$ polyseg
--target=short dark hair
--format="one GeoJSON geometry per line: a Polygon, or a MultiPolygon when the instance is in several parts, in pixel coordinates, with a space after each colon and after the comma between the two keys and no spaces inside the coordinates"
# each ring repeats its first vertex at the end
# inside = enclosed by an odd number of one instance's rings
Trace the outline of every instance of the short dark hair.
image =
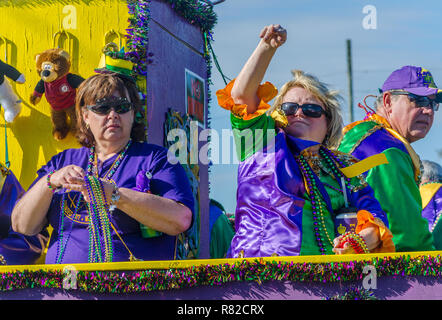
{"type": "Polygon", "coordinates": [[[121,77],[116,73],[107,73],[105,74],[97,74],[90,77],[81,83],[77,91],[75,108],[77,117],[77,127],[76,138],[81,145],[87,147],[92,147],[95,143],[95,139],[91,131],[86,126],[83,120],[82,112],[84,107],[89,104],[93,104],[100,99],[111,96],[113,92],[118,91],[122,97],[128,94],[130,99],[134,106],[134,121],[131,133],[132,140],[146,142],[146,136],[144,118],[144,112],[139,95],[139,92],[135,83],[121,77]]]}

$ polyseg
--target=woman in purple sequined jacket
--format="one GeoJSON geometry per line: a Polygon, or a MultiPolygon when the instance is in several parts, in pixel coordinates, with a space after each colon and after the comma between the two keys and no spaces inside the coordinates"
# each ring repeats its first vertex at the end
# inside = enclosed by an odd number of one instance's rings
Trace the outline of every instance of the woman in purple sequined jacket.
{"type": "Polygon", "coordinates": [[[330,89],[315,77],[298,70],[292,72],[293,78],[286,82],[279,91],[269,82],[261,83],[268,67],[279,46],[285,43],[287,35],[286,30],[278,25],[269,25],[261,31],[259,43],[236,78],[223,89],[217,91],[218,102],[221,107],[231,112],[231,123],[239,154],[237,205],[235,215],[236,232],[228,253],[227,257],[249,257],[360,253],[365,252],[389,252],[395,249],[391,245],[391,236],[386,218],[370,187],[366,184],[361,172],[355,170],[350,174],[357,160],[348,155],[333,151],[329,148],[338,140],[342,126],[342,119],[336,92],[330,89]],[[346,199],[357,215],[357,220],[353,224],[355,231],[348,234],[342,229],[351,230],[352,224],[345,226],[337,222],[337,215],[346,205],[346,199]],[[366,244],[365,251],[358,247],[357,240],[366,244]],[[347,242],[343,234],[353,238],[347,242]],[[273,107],[268,104],[275,97],[273,107]]]}

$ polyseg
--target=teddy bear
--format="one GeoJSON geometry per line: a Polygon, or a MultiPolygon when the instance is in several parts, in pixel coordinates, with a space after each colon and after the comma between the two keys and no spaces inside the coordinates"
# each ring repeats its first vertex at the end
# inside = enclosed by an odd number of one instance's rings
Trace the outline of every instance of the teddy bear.
{"type": "Polygon", "coordinates": [[[20,112],[22,107],[21,105],[21,101],[14,92],[8,80],[5,76],[14,81],[21,84],[25,83],[25,78],[23,74],[9,64],[5,63],[0,60],[0,104],[4,109],[4,117],[7,122],[11,123],[20,112]]]}
{"type": "Polygon", "coordinates": [[[69,72],[71,66],[69,54],[62,49],[55,48],[49,49],[41,53],[36,55],[36,66],[38,74],[41,78],[30,97],[30,102],[34,105],[39,103],[43,94],[45,94],[47,100],[51,107],[52,135],[57,140],[61,140],[65,138],[70,130],[75,133],[76,123],[75,102],[76,90],[85,79],[81,76],[69,72]],[[70,119],[70,126],[67,120],[68,115],[70,119]]]}

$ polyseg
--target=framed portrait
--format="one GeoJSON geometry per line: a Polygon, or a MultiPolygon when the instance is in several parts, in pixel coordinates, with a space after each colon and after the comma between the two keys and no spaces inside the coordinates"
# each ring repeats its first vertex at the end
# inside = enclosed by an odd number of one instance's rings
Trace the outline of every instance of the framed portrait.
{"type": "Polygon", "coordinates": [[[193,72],[185,68],[185,98],[186,112],[193,120],[198,121],[198,125],[205,128],[205,103],[206,99],[205,94],[205,80],[193,72]]]}

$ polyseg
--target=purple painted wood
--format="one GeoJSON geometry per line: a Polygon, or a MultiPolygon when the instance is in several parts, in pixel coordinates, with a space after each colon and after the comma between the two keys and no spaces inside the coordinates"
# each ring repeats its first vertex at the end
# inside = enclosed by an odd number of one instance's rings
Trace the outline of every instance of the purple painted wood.
{"type": "MultiPolygon", "coordinates": [[[[83,292],[77,290],[43,289],[26,289],[0,293],[0,300],[16,299],[21,300],[104,300],[111,300],[115,299],[122,300],[238,300],[322,300],[335,295],[343,294],[352,286],[362,287],[362,283],[358,282],[332,283],[293,283],[285,281],[270,281],[261,285],[255,282],[237,282],[219,286],[202,286],[194,288],[134,294],[95,294],[83,292]]],[[[382,277],[377,280],[377,289],[371,289],[377,299],[397,300],[442,300],[442,279],[431,277],[393,277],[388,277],[382,277]]]]}
{"type": "MultiPolygon", "coordinates": [[[[165,114],[169,108],[185,114],[185,68],[198,75],[206,81],[205,95],[207,98],[207,66],[203,54],[204,43],[202,34],[199,28],[190,24],[184,19],[175,13],[169,4],[156,0],[152,0],[151,5],[151,20],[149,26],[149,37],[148,52],[153,53],[153,63],[148,65],[147,86],[148,132],[148,142],[163,146],[164,132],[163,124],[165,119],[165,114]]],[[[200,163],[199,173],[200,183],[200,203],[201,217],[200,240],[200,258],[209,258],[209,197],[208,166],[200,163]]],[[[207,103],[206,105],[206,124],[207,122],[207,103]]],[[[199,148],[203,145],[200,141],[199,148]]]]}

